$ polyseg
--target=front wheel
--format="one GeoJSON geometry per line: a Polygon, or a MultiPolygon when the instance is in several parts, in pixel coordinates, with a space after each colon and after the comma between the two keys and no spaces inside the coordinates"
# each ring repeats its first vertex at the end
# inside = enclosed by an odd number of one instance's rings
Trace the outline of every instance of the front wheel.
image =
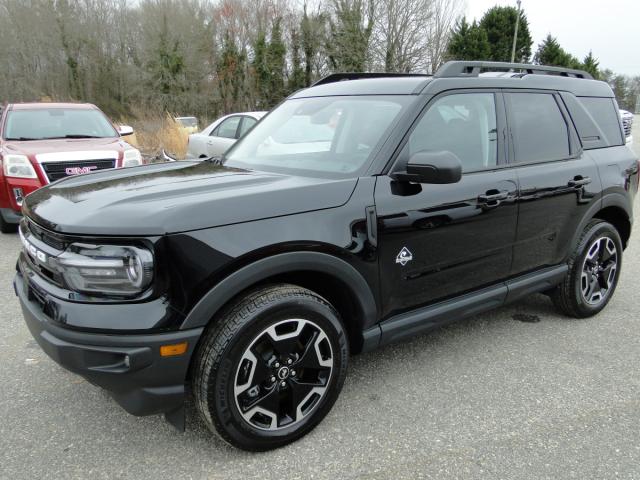
{"type": "Polygon", "coordinates": [[[348,359],[347,339],[337,313],[329,303],[311,291],[291,285],[278,285],[259,289],[249,294],[227,309],[203,338],[194,363],[193,388],[196,406],[206,424],[227,442],[242,449],[259,451],[280,447],[301,437],[315,427],[330,410],[342,387],[345,378],[348,359]]]}
{"type": "Polygon", "coordinates": [[[585,318],[596,314],[602,310],[610,300],[616,288],[621,269],[623,245],[618,232],[612,224],[595,218],[585,228],[579,240],[578,245],[569,261],[569,273],[565,280],[552,292],[551,297],[557,308],[564,313],[575,318],[585,318]]]}

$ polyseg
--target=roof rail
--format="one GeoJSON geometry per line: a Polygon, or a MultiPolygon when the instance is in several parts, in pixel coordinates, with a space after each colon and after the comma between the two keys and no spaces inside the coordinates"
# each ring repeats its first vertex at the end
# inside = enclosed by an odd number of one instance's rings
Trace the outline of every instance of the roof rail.
{"type": "Polygon", "coordinates": [[[471,61],[449,61],[440,67],[433,77],[440,78],[465,77],[477,77],[483,71],[519,71],[525,74],[546,74],[585,79],[594,79],[587,71],[552,66],[499,62],[471,61]]]}
{"type": "Polygon", "coordinates": [[[375,72],[359,73],[356,72],[352,73],[334,73],[322,78],[311,85],[312,87],[332,83],[348,80],[367,79],[383,78],[414,77],[427,77],[427,74],[403,73],[393,73],[375,72]]]}

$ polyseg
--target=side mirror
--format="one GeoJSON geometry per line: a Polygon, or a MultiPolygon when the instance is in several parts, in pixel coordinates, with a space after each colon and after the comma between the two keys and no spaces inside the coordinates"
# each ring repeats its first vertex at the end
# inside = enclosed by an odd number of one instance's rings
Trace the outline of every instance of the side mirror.
{"type": "Polygon", "coordinates": [[[456,183],[460,181],[462,173],[462,167],[460,159],[450,151],[421,151],[412,155],[408,162],[406,172],[399,172],[392,174],[393,178],[400,181],[406,181],[418,183],[437,184],[447,184],[456,183]]]}
{"type": "Polygon", "coordinates": [[[121,125],[118,130],[120,135],[121,136],[125,136],[133,134],[134,132],[133,128],[130,126],[125,125],[121,125]]]}

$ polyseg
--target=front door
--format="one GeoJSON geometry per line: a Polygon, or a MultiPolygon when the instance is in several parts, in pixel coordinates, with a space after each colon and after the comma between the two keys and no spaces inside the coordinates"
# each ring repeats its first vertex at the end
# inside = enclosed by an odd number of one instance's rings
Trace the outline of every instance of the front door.
{"type": "Polygon", "coordinates": [[[498,92],[475,91],[467,93],[455,92],[438,97],[431,101],[407,138],[392,172],[402,169],[411,155],[424,150],[445,150],[453,152],[461,161],[463,169],[462,179],[458,183],[441,185],[398,182],[387,176],[380,176],[376,181],[375,200],[378,218],[379,260],[384,317],[499,282],[509,274],[517,223],[517,207],[515,203],[518,183],[513,169],[503,168],[506,158],[504,150],[505,127],[502,97],[498,92]]]}

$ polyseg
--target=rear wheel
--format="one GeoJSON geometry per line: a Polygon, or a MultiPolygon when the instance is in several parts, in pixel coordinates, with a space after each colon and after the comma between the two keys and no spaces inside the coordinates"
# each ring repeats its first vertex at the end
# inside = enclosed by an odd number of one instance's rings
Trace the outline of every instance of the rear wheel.
{"type": "Polygon", "coordinates": [[[558,309],[567,315],[578,318],[585,318],[596,314],[602,310],[610,300],[615,290],[620,273],[623,247],[620,237],[614,226],[602,220],[594,219],[585,228],[581,236],[576,249],[569,261],[569,273],[564,282],[552,292],[551,297],[558,309]]]}
{"type": "Polygon", "coordinates": [[[326,301],[309,290],[289,285],[280,285],[260,289],[246,296],[228,309],[203,339],[195,360],[193,382],[193,389],[197,407],[206,424],[228,442],[237,447],[249,450],[267,450],[287,444],[306,434],[318,424],[331,408],[343,386],[348,359],[347,339],[336,311],[326,301]]]}

